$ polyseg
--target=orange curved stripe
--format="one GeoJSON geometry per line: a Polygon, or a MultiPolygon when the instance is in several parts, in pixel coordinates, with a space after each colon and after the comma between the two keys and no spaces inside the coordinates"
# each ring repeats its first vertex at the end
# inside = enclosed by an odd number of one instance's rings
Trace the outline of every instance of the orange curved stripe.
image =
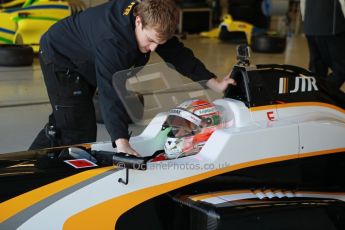
{"type": "Polygon", "coordinates": [[[313,106],[324,107],[336,110],[342,113],[345,113],[345,110],[337,106],[330,104],[319,102],[294,102],[292,103],[277,104],[273,105],[259,106],[250,108],[249,110],[253,112],[258,111],[274,109],[285,108],[293,107],[308,106],[313,106]]]}
{"type": "Polygon", "coordinates": [[[69,218],[65,223],[63,227],[64,230],[87,229],[98,229],[107,230],[114,229],[117,221],[122,214],[141,203],[149,199],[167,192],[201,180],[232,171],[248,167],[270,163],[305,157],[329,154],[341,152],[345,152],[345,148],[337,148],[339,149],[328,150],[302,154],[295,154],[258,160],[242,163],[219,169],[171,182],[157,185],[139,190],[111,199],[87,209],[69,218]]]}
{"type": "Polygon", "coordinates": [[[13,216],[19,212],[51,196],[72,186],[103,173],[115,168],[113,167],[106,167],[104,168],[99,168],[82,172],[77,174],[46,185],[33,190],[13,198],[4,202],[0,203],[0,223],[13,216]]]}
{"type": "Polygon", "coordinates": [[[209,193],[194,195],[188,198],[194,201],[204,200],[204,199],[216,197],[226,195],[242,194],[245,193],[252,193],[252,191],[248,189],[245,189],[241,190],[230,190],[219,192],[209,193]]]}

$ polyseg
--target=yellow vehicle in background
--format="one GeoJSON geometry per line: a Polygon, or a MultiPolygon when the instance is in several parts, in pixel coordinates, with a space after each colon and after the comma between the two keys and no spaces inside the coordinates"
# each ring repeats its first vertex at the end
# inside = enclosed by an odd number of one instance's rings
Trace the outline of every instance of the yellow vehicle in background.
{"type": "Polygon", "coordinates": [[[8,65],[12,66],[29,64],[27,60],[23,63],[20,58],[15,58],[11,55],[17,55],[23,51],[27,57],[21,59],[28,59],[30,52],[27,50],[31,47],[34,52],[38,52],[39,48],[39,42],[42,34],[46,32],[51,25],[71,14],[71,8],[67,2],[43,0],[17,0],[6,2],[0,4],[0,65],[8,65]]]}
{"type": "Polygon", "coordinates": [[[252,32],[254,27],[252,24],[242,21],[237,21],[233,20],[232,16],[228,14],[223,17],[223,20],[218,27],[209,31],[205,32],[201,32],[201,36],[205,37],[214,38],[219,38],[222,40],[241,40],[241,41],[245,40],[248,44],[250,44],[252,35],[252,32]]]}
{"type": "Polygon", "coordinates": [[[269,31],[264,28],[259,28],[249,23],[243,21],[239,21],[233,20],[232,16],[228,14],[224,16],[223,20],[218,27],[209,31],[201,32],[200,35],[204,37],[213,38],[217,38],[222,41],[226,41],[231,42],[242,44],[246,44],[250,46],[252,51],[256,52],[267,53],[281,53],[285,51],[286,45],[286,35],[278,33],[274,31],[269,31]]]}

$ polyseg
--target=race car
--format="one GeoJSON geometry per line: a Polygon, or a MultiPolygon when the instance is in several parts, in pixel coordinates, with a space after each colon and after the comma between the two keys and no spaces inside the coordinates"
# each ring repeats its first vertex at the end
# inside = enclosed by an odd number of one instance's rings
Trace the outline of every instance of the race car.
{"type": "MultiPolygon", "coordinates": [[[[0,229],[217,229],[228,229],[235,226],[239,229],[247,229],[253,226],[280,226],[280,219],[287,229],[297,229],[301,222],[305,228],[334,229],[343,229],[344,224],[345,162],[345,114],[344,105],[328,95],[314,76],[306,70],[295,66],[277,65],[251,65],[244,49],[238,55],[239,62],[233,69],[232,76],[237,82],[237,86],[231,86],[222,97],[210,94],[204,87],[204,82],[190,83],[179,77],[169,64],[156,64],[119,72],[113,76],[113,85],[133,122],[147,125],[142,133],[129,139],[132,147],[140,153],[141,158],[115,152],[111,142],[100,142],[71,146],[65,146],[46,149],[0,154],[0,182],[2,186],[0,193],[0,229]],[[214,130],[203,144],[199,152],[182,156],[165,157],[170,133],[173,129],[168,122],[170,114],[185,114],[183,101],[195,98],[211,101],[222,115],[223,126],[214,130]],[[139,98],[133,92],[140,93],[144,98],[139,98]]],[[[198,117],[189,116],[190,121],[198,117]]]]}
{"type": "Polygon", "coordinates": [[[206,31],[199,33],[203,37],[213,38],[217,38],[222,41],[226,41],[241,44],[246,44],[250,45],[252,51],[256,52],[267,53],[281,53],[285,51],[286,45],[286,36],[274,31],[268,31],[267,29],[255,27],[251,24],[247,22],[233,20],[232,16],[228,14],[223,17],[223,20],[217,28],[211,29],[210,31],[206,31]]]}
{"type": "Polygon", "coordinates": [[[71,14],[71,9],[67,2],[57,1],[39,0],[35,1],[31,0],[26,0],[25,2],[21,1],[13,1],[2,4],[3,9],[0,12],[0,45],[0,53],[1,51],[0,65],[14,66],[17,65],[27,65],[32,63],[33,54],[31,50],[28,46],[32,47],[33,51],[37,54],[39,47],[39,41],[42,34],[47,31],[49,27],[59,20],[63,19],[71,14]],[[20,7],[13,7],[22,4],[20,7]]]}
{"type": "Polygon", "coordinates": [[[215,38],[219,38],[220,40],[229,41],[234,41],[234,42],[250,44],[251,43],[252,35],[254,29],[253,25],[247,22],[241,21],[237,21],[233,20],[232,16],[228,14],[223,17],[223,20],[218,27],[213,29],[209,31],[201,32],[200,35],[204,37],[215,38]]]}

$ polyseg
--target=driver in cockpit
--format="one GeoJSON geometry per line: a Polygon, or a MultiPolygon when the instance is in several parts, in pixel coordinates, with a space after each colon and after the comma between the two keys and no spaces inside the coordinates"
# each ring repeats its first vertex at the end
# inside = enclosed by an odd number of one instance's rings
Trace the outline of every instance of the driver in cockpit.
{"type": "Polygon", "coordinates": [[[153,161],[183,157],[195,154],[199,152],[214,131],[220,128],[224,127],[223,117],[221,113],[214,104],[200,99],[192,99],[184,102],[173,109],[171,109],[162,129],[169,129],[166,141],[164,147],[165,153],[158,156],[153,161]]]}

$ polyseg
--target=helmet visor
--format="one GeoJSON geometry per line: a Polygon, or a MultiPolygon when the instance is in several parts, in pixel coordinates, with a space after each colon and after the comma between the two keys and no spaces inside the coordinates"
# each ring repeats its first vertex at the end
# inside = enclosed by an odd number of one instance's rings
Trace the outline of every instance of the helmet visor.
{"type": "Polygon", "coordinates": [[[170,126],[171,128],[171,130],[168,135],[170,137],[183,137],[190,136],[194,135],[199,132],[199,127],[195,124],[181,117],[173,115],[169,115],[166,122],[169,128],[170,126]]]}

